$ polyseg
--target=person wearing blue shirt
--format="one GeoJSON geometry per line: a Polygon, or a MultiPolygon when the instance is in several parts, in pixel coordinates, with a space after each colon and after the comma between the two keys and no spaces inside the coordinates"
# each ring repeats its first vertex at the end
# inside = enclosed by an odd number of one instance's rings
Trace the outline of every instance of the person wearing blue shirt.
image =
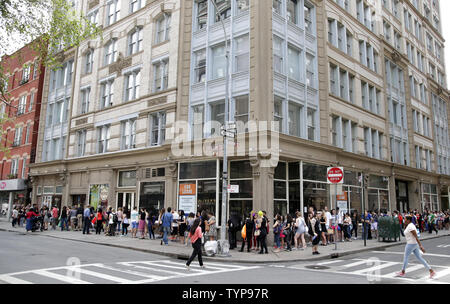
{"type": "Polygon", "coordinates": [[[91,222],[90,218],[91,216],[90,206],[88,204],[84,210],[83,214],[84,218],[84,223],[83,234],[90,234],[89,231],[90,226],[91,222]]]}
{"type": "Polygon", "coordinates": [[[167,212],[163,215],[162,219],[163,235],[163,239],[161,242],[161,246],[164,242],[165,245],[168,245],[168,236],[170,233],[173,220],[173,216],[171,212],[171,207],[168,207],[167,212]]]}
{"type": "Polygon", "coordinates": [[[368,234],[371,227],[371,221],[372,217],[366,210],[364,213],[364,216],[362,216],[363,229],[363,233],[364,239],[368,239],[368,234]]]}

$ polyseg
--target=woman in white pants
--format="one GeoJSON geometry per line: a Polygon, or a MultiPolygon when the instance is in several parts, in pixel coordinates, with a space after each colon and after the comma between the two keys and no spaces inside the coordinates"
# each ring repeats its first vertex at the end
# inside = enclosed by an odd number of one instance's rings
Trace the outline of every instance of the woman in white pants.
{"type": "Polygon", "coordinates": [[[435,276],[435,272],[423,258],[420,253],[419,248],[425,254],[425,250],[422,245],[417,235],[416,226],[412,222],[412,218],[409,214],[405,218],[407,227],[404,232],[407,243],[405,248],[404,261],[403,267],[401,272],[397,273],[397,276],[401,277],[405,277],[405,272],[408,262],[409,257],[413,252],[416,257],[425,267],[429,271],[430,275],[430,279],[435,276]]]}

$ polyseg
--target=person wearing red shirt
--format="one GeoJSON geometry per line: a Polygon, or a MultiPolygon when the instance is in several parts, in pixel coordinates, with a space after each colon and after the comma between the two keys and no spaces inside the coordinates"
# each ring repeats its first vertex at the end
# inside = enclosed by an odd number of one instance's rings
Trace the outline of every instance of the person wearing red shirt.
{"type": "Polygon", "coordinates": [[[33,217],[37,217],[40,215],[36,213],[35,213],[33,208],[31,208],[26,214],[26,230],[27,232],[32,230],[33,224],[33,217]]]}
{"type": "Polygon", "coordinates": [[[202,235],[202,230],[200,226],[200,220],[198,217],[194,222],[192,226],[190,231],[189,236],[191,239],[192,246],[193,248],[193,252],[186,265],[187,270],[190,270],[190,265],[194,258],[198,255],[199,264],[201,268],[204,268],[202,257],[201,243],[203,234],[202,235]]]}

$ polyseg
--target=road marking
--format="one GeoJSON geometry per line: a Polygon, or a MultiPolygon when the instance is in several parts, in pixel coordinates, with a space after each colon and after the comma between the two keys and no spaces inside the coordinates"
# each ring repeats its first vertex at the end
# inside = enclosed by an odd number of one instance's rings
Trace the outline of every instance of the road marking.
{"type": "MultiPolygon", "coordinates": [[[[344,265],[341,267],[348,268],[349,268],[357,266],[364,264],[366,264],[368,260],[358,260],[360,261],[349,264],[344,265]]],[[[354,260],[356,260],[355,258],[354,260]]]]}
{"type": "Polygon", "coordinates": [[[339,262],[342,262],[342,260],[339,260],[338,259],[334,260],[325,262],[322,262],[315,265],[323,266],[321,265],[327,265],[339,262]]]}
{"type": "Polygon", "coordinates": [[[450,244],[445,244],[447,245],[439,245],[436,247],[441,248],[445,248],[450,247],[450,244]]]}
{"type": "MultiPolygon", "coordinates": [[[[112,266],[106,265],[102,265],[102,268],[105,269],[115,271],[132,275],[144,277],[150,279],[152,278],[155,279],[159,278],[161,276],[157,276],[137,271],[125,269],[120,269],[112,266]]],[[[144,268],[148,269],[152,269],[150,268],[144,267],[144,268]]],[[[128,265],[132,267],[134,266],[132,265],[128,265]]]]}
{"type": "MultiPolygon", "coordinates": [[[[390,262],[388,263],[380,264],[369,268],[363,269],[356,271],[351,272],[354,274],[361,274],[365,273],[372,272],[393,266],[397,264],[396,262],[390,262]]],[[[369,260],[367,260],[368,263],[373,263],[369,260]]]]}
{"type": "Polygon", "coordinates": [[[436,279],[438,279],[448,275],[450,275],[450,268],[447,268],[447,269],[440,271],[436,271],[436,274],[433,280],[436,279]]]}
{"type": "MultiPolygon", "coordinates": [[[[78,267],[72,267],[73,272],[79,272],[87,275],[92,276],[122,284],[130,284],[134,282],[132,281],[118,277],[117,277],[102,273],[93,271],[78,267]]],[[[104,265],[100,264],[99,264],[95,266],[100,268],[104,265]]]]}
{"type": "Polygon", "coordinates": [[[31,282],[20,279],[7,275],[0,275],[0,280],[10,284],[32,284],[31,282]]]}
{"type": "MultiPolygon", "coordinates": [[[[123,263],[118,263],[125,266],[128,266],[140,269],[149,270],[167,273],[177,275],[183,276],[187,276],[187,274],[169,270],[165,269],[160,269],[152,267],[148,267],[139,265],[135,265],[134,262],[121,262],[123,263]]],[[[144,262],[138,262],[141,264],[146,264],[150,266],[155,266],[152,264],[148,264],[144,262]]]]}
{"type": "MultiPolygon", "coordinates": [[[[406,272],[408,274],[417,270],[419,270],[423,268],[425,268],[422,264],[418,264],[411,267],[407,267],[406,272]]],[[[392,278],[396,277],[398,272],[400,272],[400,268],[398,271],[393,272],[386,275],[384,276],[388,278],[392,278]]]]}
{"type": "MultiPolygon", "coordinates": [[[[376,253],[391,254],[404,255],[404,252],[397,252],[381,251],[373,251],[371,252],[376,253]]],[[[439,257],[450,258],[450,255],[436,254],[429,253],[425,253],[424,256],[430,256],[439,257]]]]}
{"type": "Polygon", "coordinates": [[[36,270],[38,271],[33,271],[33,273],[43,276],[58,280],[73,284],[92,284],[92,283],[74,278],[69,276],[62,275],[47,271],[48,270],[36,270]]]}

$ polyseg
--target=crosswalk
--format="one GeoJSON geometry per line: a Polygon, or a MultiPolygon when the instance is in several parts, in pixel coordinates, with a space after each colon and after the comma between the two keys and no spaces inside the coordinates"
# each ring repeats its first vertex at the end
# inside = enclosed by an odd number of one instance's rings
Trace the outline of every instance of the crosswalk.
{"type": "Polygon", "coordinates": [[[383,260],[378,258],[362,259],[354,259],[335,259],[322,262],[317,262],[312,265],[307,263],[303,263],[299,265],[292,265],[287,268],[317,272],[359,276],[366,277],[367,281],[372,282],[387,280],[398,280],[407,283],[417,283],[446,284],[450,283],[450,266],[430,265],[436,271],[436,276],[432,279],[429,278],[429,273],[421,263],[409,263],[407,268],[405,277],[398,277],[397,273],[401,270],[403,263],[401,262],[383,260]]]}
{"type": "Polygon", "coordinates": [[[96,284],[100,283],[125,284],[138,284],[153,283],[166,280],[189,277],[219,274],[220,273],[233,272],[260,268],[260,266],[247,266],[210,262],[205,263],[206,268],[201,268],[197,262],[193,262],[189,271],[186,271],[185,262],[181,261],[167,260],[156,260],[154,261],[140,261],[109,263],[98,263],[66,266],[32,270],[5,274],[0,274],[0,283],[15,284],[31,284],[44,283],[53,284],[57,283],[70,284],[96,284]]]}

